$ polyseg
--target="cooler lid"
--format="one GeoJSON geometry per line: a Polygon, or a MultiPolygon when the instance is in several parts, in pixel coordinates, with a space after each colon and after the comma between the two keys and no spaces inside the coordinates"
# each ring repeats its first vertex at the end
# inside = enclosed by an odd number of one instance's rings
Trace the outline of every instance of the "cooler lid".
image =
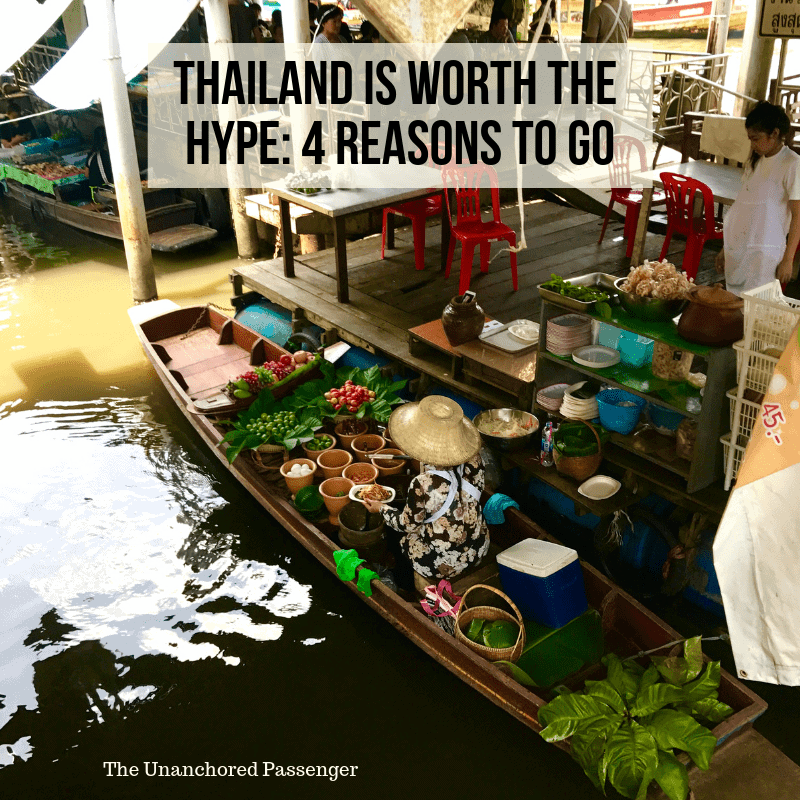
{"type": "Polygon", "coordinates": [[[578,553],[574,550],[551,542],[530,538],[524,540],[500,553],[497,557],[498,563],[508,568],[527,574],[542,578],[547,577],[557,572],[578,558],[578,553]]]}

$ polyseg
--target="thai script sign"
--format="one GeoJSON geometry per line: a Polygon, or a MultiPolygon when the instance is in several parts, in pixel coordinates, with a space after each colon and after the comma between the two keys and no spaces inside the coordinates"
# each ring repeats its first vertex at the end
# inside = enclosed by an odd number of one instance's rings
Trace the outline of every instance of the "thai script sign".
{"type": "Polygon", "coordinates": [[[759,33],[760,37],[789,38],[800,38],[800,0],[762,0],[759,33]]]}

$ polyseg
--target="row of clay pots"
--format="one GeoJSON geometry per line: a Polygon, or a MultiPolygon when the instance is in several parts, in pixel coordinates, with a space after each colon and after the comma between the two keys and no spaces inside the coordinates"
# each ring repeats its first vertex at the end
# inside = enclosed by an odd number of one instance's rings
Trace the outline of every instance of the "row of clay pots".
{"type": "MultiPolygon", "coordinates": [[[[350,490],[356,483],[345,477],[332,477],[323,480],[319,487],[320,493],[329,512],[329,521],[333,524],[338,524],[338,514],[341,509],[350,502],[349,494],[350,490]]],[[[287,461],[280,467],[280,472],[284,479],[290,492],[294,495],[302,488],[312,484],[318,469],[318,464],[309,459],[299,458],[287,461]],[[296,477],[288,475],[294,464],[304,464],[311,467],[311,472],[303,476],[296,477]]]]}

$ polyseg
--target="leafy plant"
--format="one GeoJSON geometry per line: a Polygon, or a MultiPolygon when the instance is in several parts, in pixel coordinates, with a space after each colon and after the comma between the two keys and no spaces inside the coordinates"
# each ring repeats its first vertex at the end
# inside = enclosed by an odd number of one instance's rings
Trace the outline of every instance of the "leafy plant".
{"type": "Polygon", "coordinates": [[[608,294],[600,290],[591,287],[573,284],[555,273],[551,273],[551,278],[542,284],[541,287],[562,295],[568,297],[584,302],[602,302],[608,300],[608,294]]]}
{"type": "Polygon", "coordinates": [[[704,668],[699,636],[684,642],[684,656],[653,657],[647,669],[632,660],[622,661],[614,654],[603,657],[608,676],[602,681],[586,681],[585,690],[560,695],[539,710],[538,718],[544,728],[540,735],[549,743],[571,738],[571,753],[597,788],[604,792],[607,780],[622,796],[644,800],[650,781],[655,780],[670,800],[685,800],[689,790],[687,768],[675,755],[676,750],[685,751],[699,768],[707,770],[717,741],[707,726],[720,722],[734,711],[716,698],[721,675],[719,662],[711,661],[704,668]]]}

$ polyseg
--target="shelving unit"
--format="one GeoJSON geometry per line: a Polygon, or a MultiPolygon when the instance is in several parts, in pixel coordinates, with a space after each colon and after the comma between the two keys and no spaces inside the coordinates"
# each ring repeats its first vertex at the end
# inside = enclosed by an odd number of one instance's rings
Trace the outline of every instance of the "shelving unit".
{"type": "Polygon", "coordinates": [[[687,493],[693,493],[710,485],[724,475],[724,463],[720,437],[728,429],[729,417],[728,402],[725,394],[735,380],[735,355],[732,347],[716,348],[690,343],[679,337],[674,322],[649,322],[633,317],[620,307],[614,307],[611,320],[594,313],[579,312],[542,298],[540,340],[535,382],[537,391],[546,386],[560,382],[575,383],[588,376],[641,397],[654,404],[678,411],[697,423],[697,437],[692,462],[674,456],[674,443],[670,438],[653,431],[637,435],[624,436],[614,433],[604,451],[605,457],[612,462],[622,464],[646,477],[654,465],[677,476],[679,483],[687,493]],[[687,382],[666,381],[653,375],[649,364],[637,369],[620,364],[604,369],[592,369],[577,364],[569,357],[559,357],[546,350],[547,323],[551,319],[564,314],[578,314],[649,338],[692,353],[704,362],[707,379],[703,394],[687,382]]]}

